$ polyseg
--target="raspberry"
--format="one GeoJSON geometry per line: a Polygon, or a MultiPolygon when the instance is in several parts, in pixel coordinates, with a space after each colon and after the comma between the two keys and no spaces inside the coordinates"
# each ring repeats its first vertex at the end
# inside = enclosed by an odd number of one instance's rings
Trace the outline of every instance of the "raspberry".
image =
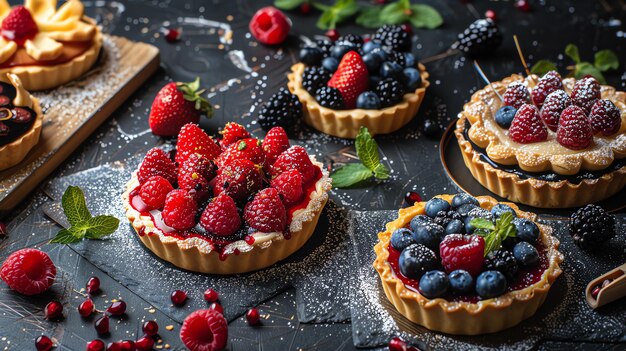
{"type": "Polygon", "coordinates": [[[249,30],[256,39],[263,44],[274,45],[282,43],[286,38],[291,28],[291,22],[281,11],[273,7],[269,6],[258,10],[252,18],[249,24],[249,30]]]}
{"type": "Polygon", "coordinates": [[[517,262],[515,258],[511,252],[503,249],[490,252],[485,259],[485,270],[495,270],[500,271],[510,282],[514,279],[517,273],[519,268],[517,262]]]}
{"type": "Polygon", "coordinates": [[[233,122],[228,122],[220,133],[222,135],[222,139],[219,142],[223,150],[227,148],[226,147],[238,140],[248,138],[250,137],[250,133],[240,124],[233,122]]]}
{"type": "Polygon", "coordinates": [[[261,147],[261,141],[253,138],[247,138],[238,141],[230,145],[217,159],[217,163],[220,167],[224,164],[234,159],[246,159],[252,161],[254,164],[263,165],[265,161],[265,157],[261,147]]]}
{"type": "Polygon", "coordinates": [[[290,169],[297,169],[302,174],[305,185],[314,178],[316,172],[315,167],[312,163],[311,160],[306,151],[302,146],[294,145],[280,155],[270,169],[270,174],[273,179],[282,173],[290,169]]]}
{"type": "Polygon", "coordinates": [[[254,229],[265,232],[282,232],[285,228],[287,224],[287,220],[286,211],[277,190],[273,188],[266,188],[256,194],[253,200],[246,205],[244,211],[244,219],[254,229]]]}
{"type": "Polygon", "coordinates": [[[209,160],[214,160],[221,152],[220,148],[214,140],[209,136],[197,125],[192,123],[188,123],[182,127],[178,135],[178,139],[176,147],[177,152],[175,159],[178,164],[183,164],[186,159],[192,154],[196,153],[204,157],[209,160]]]}
{"type": "Polygon", "coordinates": [[[139,168],[137,175],[140,184],[142,184],[148,180],[151,176],[160,176],[166,179],[172,184],[176,184],[176,166],[165,151],[155,147],[149,150],[139,168]]]}
{"type": "Polygon", "coordinates": [[[178,173],[178,184],[179,188],[188,191],[194,198],[196,202],[201,203],[207,200],[210,194],[210,187],[209,183],[211,179],[213,179],[216,173],[216,167],[214,163],[201,156],[198,154],[191,154],[183,163],[179,168],[178,173]]]}
{"type": "Polygon", "coordinates": [[[530,94],[527,87],[523,83],[519,82],[514,82],[509,84],[503,96],[503,101],[504,105],[513,107],[519,109],[522,105],[530,103],[530,94]]]}
{"type": "Polygon", "coordinates": [[[589,146],[593,140],[593,132],[590,122],[582,108],[573,105],[565,109],[560,116],[559,125],[557,132],[557,141],[562,145],[570,149],[577,150],[583,149],[589,146]]]}
{"type": "Polygon", "coordinates": [[[549,95],[553,92],[558,90],[562,90],[563,86],[561,77],[558,72],[554,71],[549,71],[541,78],[535,87],[532,91],[532,99],[533,103],[537,106],[541,106],[549,95]]]}
{"type": "Polygon", "coordinates": [[[184,230],[191,229],[195,224],[195,218],[197,209],[197,205],[193,198],[189,195],[187,191],[180,189],[175,189],[167,195],[164,207],[162,212],[162,216],[165,224],[177,230],[184,230]]]}
{"type": "Polygon", "coordinates": [[[610,100],[600,99],[594,104],[589,115],[589,118],[594,134],[600,133],[605,136],[609,136],[618,132],[621,127],[621,112],[610,100]]]}
{"type": "Polygon", "coordinates": [[[215,351],[223,349],[226,345],[228,336],[228,326],[226,320],[222,314],[214,310],[206,309],[202,309],[194,312],[187,316],[184,321],[180,331],[180,337],[185,346],[192,351],[215,351]]]}
{"type": "Polygon", "coordinates": [[[263,185],[263,177],[258,167],[250,161],[245,159],[236,159],[227,163],[218,170],[218,175],[213,186],[213,193],[216,196],[223,192],[231,197],[236,201],[241,201],[245,199],[251,194],[261,189],[263,185]]]}
{"type": "Polygon", "coordinates": [[[0,278],[5,281],[10,288],[24,295],[32,295],[39,294],[49,289],[56,277],[56,267],[48,255],[40,250],[28,248],[19,250],[13,253],[5,260],[0,269],[0,278]]]}
{"type": "Polygon", "coordinates": [[[440,255],[443,266],[448,273],[458,269],[465,270],[475,277],[481,272],[482,268],[485,242],[483,238],[477,235],[470,235],[453,234],[445,236],[440,245],[440,255]]]}
{"type": "Polygon", "coordinates": [[[262,143],[262,148],[265,155],[266,166],[270,166],[274,164],[279,155],[288,149],[290,145],[289,142],[288,137],[285,131],[282,127],[274,127],[268,131],[265,138],[262,143]]]}
{"type": "Polygon", "coordinates": [[[271,182],[271,186],[276,189],[282,195],[284,204],[287,206],[293,205],[301,200],[303,195],[303,185],[302,187],[303,180],[302,176],[298,170],[294,169],[291,169],[284,172],[275,178],[271,182]]]}
{"type": "Polygon", "coordinates": [[[572,104],[571,99],[567,93],[563,90],[556,90],[549,94],[545,99],[541,108],[540,112],[540,116],[550,130],[556,132],[559,123],[559,119],[561,114],[563,110],[572,104]]]}
{"type": "Polygon", "coordinates": [[[571,97],[574,104],[582,108],[585,113],[589,113],[592,107],[597,100],[601,98],[601,91],[600,86],[598,82],[595,78],[588,76],[590,77],[585,77],[575,83],[574,87],[571,92],[571,97]]]}
{"type": "Polygon", "coordinates": [[[525,104],[520,107],[517,112],[509,130],[509,136],[516,142],[524,144],[538,142],[546,140],[548,136],[548,130],[539,116],[539,112],[535,106],[530,104],[525,104]]]}
{"type": "Polygon", "coordinates": [[[8,40],[22,42],[33,37],[38,33],[38,29],[37,25],[28,9],[21,5],[19,5],[14,7],[4,19],[2,22],[2,36],[8,40]]]}
{"type": "Polygon", "coordinates": [[[610,239],[616,235],[615,220],[614,216],[608,213],[600,206],[591,204],[579,209],[571,215],[569,226],[570,234],[573,238],[576,244],[583,248],[587,248],[597,246],[610,239]]]}
{"type": "Polygon", "coordinates": [[[235,233],[240,227],[242,223],[237,207],[233,199],[229,196],[223,193],[213,199],[207,206],[201,216],[200,221],[200,225],[211,234],[219,236],[229,236],[235,233]]]}
{"type": "Polygon", "coordinates": [[[160,176],[152,176],[141,186],[139,194],[144,203],[151,209],[161,209],[164,205],[166,197],[169,192],[173,190],[173,188],[169,181],[164,178],[160,176]]]}

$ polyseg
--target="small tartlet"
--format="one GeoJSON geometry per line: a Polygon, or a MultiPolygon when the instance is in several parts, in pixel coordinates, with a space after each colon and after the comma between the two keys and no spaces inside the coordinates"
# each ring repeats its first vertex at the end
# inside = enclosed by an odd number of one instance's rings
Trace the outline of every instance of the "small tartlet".
{"type": "MultiPolygon", "coordinates": [[[[410,207],[399,210],[397,219],[386,224],[386,230],[378,234],[379,241],[374,248],[376,258],[373,265],[380,277],[384,293],[399,313],[411,321],[432,330],[450,334],[469,335],[476,335],[497,332],[513,326],[535,314],[545,300],[552,285],[562,272],[559,265],[564,259],[563,255],[558,251],[559,241],[551,235],[551,227],[536,223],[540,230],[540,239],[545,247],[549,265],[542,274],[541,279],[536,283],[519,290],[515,290],[494,298],[479,301],[475,303],[462,301],[448,301],[442,298],[428,299],[418,292],[408,288],[404,284],[396,275],[388,261],[390,240],[393,231],[407,226],[413,217],[424,214],[425,202],[420,202],[410,207]]],[[[482,208],[489,209],[499,203],[493,197],[481,196],[477,198],[482,208]]],[[[535,214],[522,211],[512,203],[505,203],[513,208],[518,216],[535,222],[537,218],[535,214]]],[[[450,202],[454,195],[439,195],[438,197],[450,202]]]]}

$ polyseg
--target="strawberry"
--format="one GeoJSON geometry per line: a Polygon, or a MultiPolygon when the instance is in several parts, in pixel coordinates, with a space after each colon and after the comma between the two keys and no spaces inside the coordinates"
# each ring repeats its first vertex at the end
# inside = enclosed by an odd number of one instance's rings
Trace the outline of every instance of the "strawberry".
{"type": "Polygon", "coordinates": [[[327,86],[338,89],[344,101],[346,108],[351,109],[355,108],[357,99],[359,95],[368,89],[369,81],[369,77],[367,67],[359,54],[355,51],[350,51],[344,55],[336,71],[328,82],[327,86]]]}
{"type": "Polygon", "coordinates": [[[228,340],[228,325],[226,320],[222,314],[215,310],[207,309],[202,309],[194,312],[186,317],[180,330],[180,339],[187,348],[192,351],[217,351],[225,348],[228,340]]]}
{"type": "Polygon", "coordinates": [[[229,196],[223,193],[213,199],[207,206],[203,212],[200,219],[200,225],[211,234],[219,236],[229,236],[235,233],[240,227],[242,223],[237,207],[233,199],[229,196]]]}
{"type": "Polygon", "coordinates": [[[523,83],[519,82],[514,82],[509,84],[503,96],[503,101],[504,105],[513,107],[519,109],[521,106],[530,102],[530,94],[527,87],[523,83]]]}
{"type": "Polygon", "coordinates": [[[265,157],[261,147],[261,141],[253,138],[247,138],[238,141],[232,144],[218,157],[217,161],[218,167],[234,159],[246,159],[252,161],[254,164],[263,165],[265,161],[265,157]]]}
{"type": "Polygon", "coordinates": [[[19,5],[14,7],[4,19],[2,22],[2,36],[9,41],[17,41],[21,46],[25,40],[33,38],[38,33],[38,29],[37,25],[28,9],[21,5],[19,5]]]}
{"type": "Polygon", "coordinates": [[[289,148],[290,144],[289,143],[288,137],[285,131],[282,127],[277,126],[269,130],[265,138],[262,143],[262,148],[265,155],[266,165],[271,166],[275,162],[279,155],[289,148]]]}
{"type": "Polygon", "coordinates": [[[315,167],[312,163],[311,160],[306,151],[302,146],[294,145],[280,155],[279,156],[270,169],[270,174],[273,179],[289,169],[297,169],[302,174],[304,183],[306,184],[315,178],[316,171],[315,167]]]}
{"type": "Polygon", "coordinates": [[[180,189],[187,190],[194,198],[196,202],[201,203],[207,200],[210,194],[210,189],[209,182],[216,174],[216,168],[214,163],[196,154],[191,154],[189,158],[187,158],[179,168],[178,173],[178,184],[180,189]]]}
{"type": "Polygon", "coordinates": [[[561,145],[574,150],[578,150],[586,148],[593,142],[593,133],[591,125],[584,111],[580,106],[572,105],[564,110],[560,116],[559,125],[557,132],[557,140],[561,145]]]}
{"type": "Polygon", "coordinates": [[[540,117],[537,109],[534,105],[528,104],[523,104],[518,110],[513,120],[509,129],[509,135],[511,139],[519,143],[525,144],[538,142],[546,140],[548,136],[548,130],[540,117]]]}
{"type": "Polygon", "coordinates": [[[254,229],[264,232],[281,232],[285,229],[287,222],[286,210],[282,202],[279,194],[277,190],[273,188],[266,188],[255,195],[254,199],[245,206],[244,211],[244,220],[254,229]]]}
{"type": "Polygon", "coordinates": [[[209,118],[212,114],[212,105],[201,95],[206,91],[203,89],[199,91],[200,81],[198,77],[194,82],[186,83],[178,82],[176,83],[172,82],[165,85],[157,94],[152,104],[149,119],[149,125],[153,133],[160,136],[175,136],[186,123],[199,123],[200,115],[204,112],[209,118]]]}
{"type": "Polygon", "coordinates": [[[220,148],[213,139],[209,136],[197,125],[192,123],[188,123],[182,127],[178,135],[178,139],[176,147],[177,152],[175,159],[180,166],[191,154],[195,153],[209,160],[214,160],[221,152],[220,148]]]}
{"type": "Polygon", "coordinates": [[[245,159],[234,159],[224,164],[219,170],[213,187],[213,193],[216,196],[223,192],[230,196],[236,201],[240,201],[245,200],[248,196],[261,189],[263,185],[263,177],[258,167],[252,161],[245,159]]]}
{"type": "Polygon", "coordinates": [[[167,195],[162,213],[163,220],[165,224],[177,230],[188,230],[195,226],[195,219],[197,208],[196,202],[193,197],[189,195],[187,191],[181,189],[177,189],[172,191],[167,195]]]}
{"type": "Polygon", "coordinates": [[[589,116],[590,121],[594,134],[600,133],[605,136],[609,136],[618,132],[621,127],[621,114],[619,109],[609,100],[604,99],[596,101],[596,102],[591,109],[589,116]]]}
{"type": "Polygon", "coordinates": [[[303,195],[303,178],[299,171],[295,169],[291,169],[284,172],[272,180],[270,184],[274,188],[282,195],[284,204],[287,206],[293,205],[301,200],[303,195]]]}
{"type": "Polygon", "coordinates": [[[176,172],[177,172],[175,163],[171,160],[166,152],[156,147],[149,150],[139,168],[137,175],[140,184],[145,183],[151,176],[160,176],[169,181],[172,185],[176,183],[176,172]]]}
{"type": "Polygon", "coordinates": [[[240,124],[232,122],[230,122],[225,125],[224,129],[220,131],[222,138],[219,142],[221,146],[224,150],[230,145],[236,141],[250,137],[250,133],[240,124]]]}
{"type": "Polygon", "coordinates": [[[161,209],[164,205],[167,194],[173,190],[171,183],[164,178],[160,176],[152,176],[141,186],[140,190],[139,195],[143,202],[151,209],[161,209]]]}

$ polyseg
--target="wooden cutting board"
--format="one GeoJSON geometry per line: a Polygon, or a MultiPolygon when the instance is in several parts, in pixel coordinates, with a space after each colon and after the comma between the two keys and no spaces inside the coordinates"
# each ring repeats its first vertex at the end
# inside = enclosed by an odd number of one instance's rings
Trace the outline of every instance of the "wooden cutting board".
{"type": "Polygon", "coordinates": [[[105,35],[102,54],[95,66],[80,79],[50,91],[32,94],[40,99],[44,113],[44,121],[40,141],[20,164],[0,172],[0,216],[5,214],[15,207],[47,177],[55,169],[90,135],[136,90],[159,68],[159,48],[142,42],[134,42],[122,37],[105,35]]]}

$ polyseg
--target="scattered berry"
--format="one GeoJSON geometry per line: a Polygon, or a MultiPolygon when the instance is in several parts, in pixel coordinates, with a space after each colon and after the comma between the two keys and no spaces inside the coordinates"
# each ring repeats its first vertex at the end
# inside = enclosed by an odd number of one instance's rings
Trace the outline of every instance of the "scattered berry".
{"type": "Polygon", "coordinates": [[[170,297],[172,302],[175,306],[180,306],[184,304],[186,302],[187,298],[187,293],[184,291],[180,290],[176,290],[172,292],[170,297]]]}
{"type": "Polygon", "coordinates": [[[305,2],[301,4],[299,8],[300,9],[300,13],[305,15],[309,13],[311,9],[311,6],[309,2],[305,2]]]}
{"type": "Polygon", "coordinates": [[[400,268],[400,272],[407,278],[419,280],[426,272],[436,269],[438,264],[436,255],[432,250],[421,244],[412,244],[404,249],[400,254],[398,262],[400,268]]]}
{"type": "Polygon", "coordinates": [[[509,137],[516,142],[524,144],[539,142],[546,140],[548,136],[548,130],[540,117],[537,109],[534,105],[528,104],[523,104],[518,110],[509,129],[509,137]]]}
{"type": "Polygon", "coordinates": [[[337,41],[340,36],[339,32],[335,29],[330,29],[325,32],[326,37],[328,37],[331,42],[333,42],[337,41]]]}
{"type": "Polygon", "coordinates": [[[246,316],[247,323],[252,326],[255,326],[260,324],[260,316],[259,312],[256,308],[252,308],[247,311],[246,316]]]}
{"type": "Polygon", "coordinates": [[[107,309],[106,312],[107,312],[112,316],[121,316],[125,314],[127,305],[124,301],[120,300],[121,301],[116,301],[111,304],[107,309]]]}
{"type": "Polygon", "coordinates": [[[5,260],[0,269],[0,278],[5,281],[10,288],[24,295],[34,295],[39,294],[49,289],[54,282],[56,275],[56,267],[50,258],[45,252],[35,249],[28,248],[15,251],[5,260]]]}
{"type": "Polygon", "coordinates": [[[458,35],[458,40],[450,47],[454,50],[458,50],[470,56],[480,56],[489,54],[496,50],[502,43],[502,36],[497,26],[493,20],[489,19],[479,19],[474,22],[467,28],[463,32],[458,35]]]}
{"type": "Polygon", "coordinates": [[[8,234],[8,231],[5,223],[4,222],[0,222],[0,237],[5,236],[8,234]]]}
{"type": "Polygon", "coordinates": [[[473,278],[470,273],[464,270],[459,269],[451,272],[448,277],[450,285],[452,292],[460,295],[464,294],[468,294],[472,292],[474,288],[474,282],[473,278]]]}
{"type": "Polygon", "coordinates": [[[496,22],[497,20],[497,16],[494,10],[490,9],[488,9],[485,13],[485,17],[492,20],[492,21],[496,22]]]}
{"type": "Polygon", "coordinates": [[[266,166],[270,166],[274,164],[279,155],[286,151],[290,146],[289,142],[288,137],[285,131],[282,127],[274,127],[268,131],[262,143],[262,149],[265,155],[266,166]]]}
{"type": "Polygon", "coordinates": [[[519,269],[517,262],[515,258],[511,252],[503,249],[500,250],[492,251],[485,258],[485,263],[484,265],[486,270],[492,270],[501,272],[509,281],[512,281],[515,277],[519,269]]]}
{"type": "Polygon", "coordinates": [[[321,106],[335,110],[341,110],[345,108],[345,104],[342,96],[338,89],[330,87],[320,87],[315,93],[315,98],[321,106]]]}
{"type": "Polygon", "coordinates": [[[86,351],[105,351],[105,347],[106,347],[105,343],[102,340],[96,339],[87,343],[86,347],[86,351]]]}
{"type": "Polygon", "coordinates": [[[48,351],[52,349],[54,345],[52,341],[49,337],[45,335],[40,335],[42,336],[37,337],[35,341],[35,344],[37,351],[48,351]]]}
{"type": "Polygon", "coordinates": [[[586,149],[593,141],[593,131],[590,123],[583,109],[578,106],[573,105],[566,108],[562,113],[559,120],[559,126],[557,130],[557,140],[561,145],[574,150],[586,149]]]}
{"type": "Polygon", "coordinates": [[[570,234],[577,245],[584,249],[598,246],[602,243],[611,239],[616,235],[615,222],[615,218],[601,207],[593,204],[590,204],[579,209],[570,216],[569,227],[570,234]]]}
{"type": "Polygon", "coordinates": [[[145,334],[150,337],[154,336],[158,334],[159,327],[156,321],[152,320],[148,321],[147,321],[143,324],[142,329],[145,334]]]}
{"type": "Polygon", "coordinates": [[[185,230],[190,229],[195,226],[195,220],[197,208],[197,204],[193,197],[189,195],[188,191],[177,189],[172,191],[167,195],[164,207],[162,212],[162,216],[165,224],[177,230],[185,230]]]}
{"type": "Polygon", "coordinates": [[[107,345],[107,351],[122,351],[122,347],[121,342],[112,342],[107,345]]]}
{"type": "Polygon", "coordinates": [[[92,276],[88,281],[86,285],[86,292],[91,295],[97,293],[100,289],[100,280],[98,277],[92,276]]]}
{"type": "Polygon", "coordinates": [[[79,314],[83,317],[88,317],[92,315],[95,310],[95,306],[92,300],[88,298],[79,305],[78,310],[79,314]]]}
{"type": "Polygon", "coordinates": [[[226,345],[228,336],[228,326],[226,321],[222,314],[216,311],[208,309],[196,311],[187,316],[184,321],[180,331],[180,338],[186,347],[193,351],[215,351],[223,349],[226,345]]]}
{"type": "Polygon", "coordinates": [[[412,206],[413,205],[416,203],[421,202],[422,200],[421,196],[416,192],[412,191],[410,191],[406,193],[404,199],[408,205],[412,206]]]}
{"type": "Polygon", "coordinates": [[[151,349],[141,349],[137,348],[134,341],[130,340],[123,340],[118,342],[122,351],[143,351],[143,350],[147,351],[151,349]]]}
{"type": "Polygon", "coordinates": [[[514,7],[523,12],[529,12],[531,11],[531,7],[529,2],[527,1],[529,0],[516,0],[514,4],[514,7]]]}
{"type": "Polygon", "coordinates": [[[549,71],[542,77],[532,91],[532,99],[533,103],[537,106],[541,106],[544,102],[548,95],[555,91],[559,90],[563,90],[562,78],[558,72],[554,71],[549,71]]]}
{"type": "Polygon", "coordinates": [[[407,351],[407,343],[401,338],[396,336],[389,340],[388,347],[389,351],[407,351]]]}
{"type": "Polygon", "coordinates": [[[506,291],[507,285],[507,281],[505,276],[501,272],[497,271],[485,271],[478,276],[476,280],[476,291],[479,296],[484,299],[493,298],[502,295],[506,291]]]}
{"type": "Polygon", "coordinates": [[[281,87],[278,92],[273,95],[269,100],[261,109],[258,116],[259,123],[263,128],[268,129],[277,126],[288,128],[298,123],[302,116],[302,105],[296,96],[292,94],[285,88],[281,87]]]}
{"type": "Polygon", "coordinates": [[[175,159],[178,164],[181,165],[189,158],[191,154],[196,154],[210,161],[215,159],[221,152],[220,146],[197,125],[192,123],[188,123],[182,127],[178,135],[178,139],[176,147],[176,155],[175,159]]]}
{"type": "Polygon", "coordinates": [[[274,178],[286,171],[290,169],[295,169],[302,173],[304,184],[307,184],[315,178],[316,172],[316,168],[313,164],[304,147],[298,145],[294,145],[280,155],[271,167],[270,172],[271,177],[274,178]]]}
{"type": "Polygon", "coordinates": [[[25,41],[34,37],[38,33],[38,29],[37,25],[28,9],[21,5],[13,7],[6,17],[2,20],[1,33],[3,37],[9,41],[15,41],[22,45],[25,41]]]}
{"type": "Polygon", "coordinates": [[[578,106],[582,108],[587,115],[597,100],[601,98],[601,91],[600,86],[598,82],[595,78],[589,76],[581,79],[576,82],[570,94],[573,104],[578,106]]]}
{"type": "Polygon", "coordinates": [[[282,43],[287,37],[291,28],[291,21],[279,10],[273,7],[269,6],[258,10],[252,18],[249,24],[249,29],[252,34],[261,44],[274,45],[282,43]]]}
{"type": "Polygon", "coordinates": [[[523,83],[519,82],[514,82],[509,84],[503,96],[503,101],[504,105],[513,107],[518,110],[522,105],[530,103],[530,94],[528,88],[523,83]]]}
{"type": "Polygon", "coordinates": [[[405,93],[403,85],[399,82],[391,78],[387,78],[380,81],[376,87],[376,92],[381,102],[382,107],[387,107],[392,106],[401,102],[403,98],[405,93]]]}
{"type": "Polygon", "coordinates": [[[212,235],[223,236],[229,236],[237,232],[237,230],[241,227],[242,223],[237,206],[231,197],[223,193],[221,193],[208,204],[202,214],[200,220],[200,225],[212,235]]]}
{"type": "Polygon", "coordinates": [[[161,176],[151,176],[146,182],[142,184],[139,193],[139,195],[143,202],[147,205],[149,209],[160,209],[164,206],[166,197],[169,192],[173,190],[171,183],[166,179],[161,176]]]}
{"type": "Polygon", "coordinates": [[[182,29],[180,28],[164,28],[163,33],[165,38],[167,42],[172,43],[179,41],[182,35],[182,29]]]}
{"type": "Polygon", "coordinates": [[[94,326],[96,330],[99,335],[105,335],[109,333],[109,323],[110,319],[109,319],[108,315],[105,314],[94,322],[94,326]]]}
{"type": "Polygon", "coordinates": [[[257,230],[268,233],[273,232],[282,232],[285,228],[287,224],[287,220],[286,211],[279,194],[277,190],[273,188],[266,188],[257,193],[252,201],[246,204],[244,211],[244,219],[251,227],[257,230]]]}
{"type": "Polygon", "coordinates": [[[215,302],[219,299],[219,295],[214,289],[210,288],[203,293],[205,301],[210,302],[215,302]]]}
{"type": "Polygon", "coordinates": [[[283,200],[283,203],[288,207],[299,202],[302,198],[304,194],[303,187],[303,178],[301,173],[295,169],[291,169],[282,173],[277,177],[271,180],[270,186],[277,189],[283,200]]]}
{"type": "Polygon", "coordinates": [[[134,345],[137,351],[149,351],[153,349],[154,345],[154,341],[151,337],[147,336],[144,336],[140,338],[134,343],[134,345]]]}
{"type": "Polygon", "coordinates": [[[440,245],[440,252],[441,262],[446,272],[451,272],[460,269],[467,271],[473,276],[477,276],[482,270],[484,249],[485,243],[483,238],[477,235],[469,235],[454,234],[445,236],[440,245]]]}
{"type": "Polygon", "coordinates": [[[242,125],[234,122],[228,122],[220,132],[222,138],[219,142],[222,148],[222,149],[226,149],[230,145],[235,142],[242,139],[249,138],[250,134],[242,125]]]}
{"type": "Polygon", "coordinates": [[[439,297],[445,294],[449,287],[449,281],[447,276],[443,271],[434,270],[425,273],[421,278],[419,284],[419,290],[421,294],[427,298],[432,299],[439,297]]]}
{"type": "Polygon", "coordinates": [[[571,99],[565,91],[560,89],[552,92],[546,97],[541,108],[540,112],[540,116],[549,129],[556,133],[558,128],[560,116],[564,109],[572,105],[571,99]]]}
{"type": "Polygon", "coordinates": [[[589,116],[589,118],[594,135],[599,133],[605,136],[609,136],[615,134],[620,130],[622,120],[620,111],[610,100],[602,99],[597,101],[592,107],[589,116]]]}
{"type": "Polygon", "coordinates": [[[263,184],[263,178],[259,168],[251,161],[244,159],[235,159],[226,163],[218,170],[218,174],[215,182],[213,186],[213,192],[215,196],[224,193],[236,201],[241,201],[262,188],[263,184]]]}
{"type": "Polygon", "coordinates": [[[177,177],[177,172],[175,163],[171,160],[166,152],[161,149],[155,147],[148,151],[137,173],[137,176],[140,184],[144,183],[153,176],[160,176],[164,178],[172,184],[175,184],[177,177]]]}

